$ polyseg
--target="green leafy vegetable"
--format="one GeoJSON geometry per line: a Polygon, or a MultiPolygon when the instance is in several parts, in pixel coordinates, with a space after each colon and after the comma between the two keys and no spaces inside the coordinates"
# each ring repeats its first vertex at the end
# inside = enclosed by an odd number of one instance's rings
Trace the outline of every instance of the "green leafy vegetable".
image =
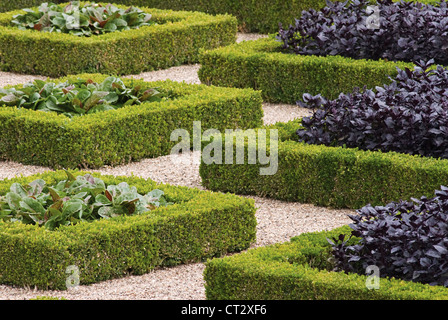
{"type": "Polygon", "coordinates": [[[40,80],[25,84],[20,90],[14,88],[8,89],[0,89],[0,105],[13,106],[35,110],[58,112],[70,117],[121,108],[123,106],[140,104],[144,102],[152,102],[165,100],[170,98],[169,93],[163,93],[154,88],[141,88],[141,86],[127,88],[120,78],[112,77],[108,77],[101,83],[95,83],[91,80],[78,80],[73,83],[66,82],[57,84],[40,80]]]}
{"type": "Polygon", "coordinates": [[[73,225],[81,221],[91,221],[103,218],[107,219],[119,216],[141,214],[162,206],[167,206],[173,204],[165,199],[163,191],[156,189],[144,195],[139,194],[134,186],[129,186],[126,182],[122,182],[117,185],[106,185],[102,180],[89,174],[75,177],[67,171],[67,179],[59,182],[55,185],[49,186],[41,179],[36,180],[25,186],[15,183],[11,185],[10,190],[4,197],[0,196],[0,219],[6,221],[20,221],[26,224],[35,224],[45,227],[50,230],[54,230],[63,225],[73,225]]]}
{"type": "Polygon", "coordinates": [[[110,32],[121,31],[139,28],[143,26],[148,26],[156,23],[150,22],[151,15],[146,13],[135,7],[131,7],[126,10],[117,8],[111,4],[103,6],[101,4],[91,3],[81,6],[79,1],[72,1],[64,7],[53,3],[44,3],[38,7],[38,11],[36,12],[30,9],[24,9],[25,13],[13,16],[12,24],[23,30],[30,29],[45,32],[54,32],[67,33],[78,36],[87,36],[98,35],[110,32]]]}

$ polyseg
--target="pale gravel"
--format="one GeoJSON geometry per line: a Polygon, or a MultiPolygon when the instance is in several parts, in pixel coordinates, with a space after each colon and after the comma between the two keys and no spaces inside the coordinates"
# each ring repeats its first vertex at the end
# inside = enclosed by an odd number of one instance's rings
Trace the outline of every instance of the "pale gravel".
{"type": "MultiPolygon", "coordinates": [[[[142,276],[128,276],[123,278],[105,281],[87,286],[82,285],[70,290],[62,291],[46,291],[0,285],[0,300],[15,300],[28,299],[38,296],[51,296],[77,300],[205,300],[204,280],[202,276],[204,269],[204,263],[193,263],[169,268],[159,268],[142,276]]],[[[255,200],[255,204],[258,209],[256,215],[258,223],[257,230],[257,239],[252,248],[288,241],[292,237],[304,232],[327,230],[347,224],[350,220],[347,215],[355,213],[351,210],[338,210],[293,202],[288,202],[252,196],[247,196],[255,200]]],[[[201,185],[201,179],[198,171],[200,154],[196,152],[179,156],[164,156],[116,167],[105,167],[95,171],[105,174],[120,175],[133,175],[152,179],[158,182],[204,189],[201,185]]],[[[133,75],[134,77],[152,81],[168,79],[190,83],[200,83],[197,73],[200,66],[195,64],[133,75]]],[[[268,124],[287,121],[292,119],[309,115],[310,111],[293,105],[264,103],[264,122],[268,124]]],[[[0,165],[0,179],[11,178],[22,175],[27,176],[51,169],[43,167],[26,165],[4,160],[0,165]]],[[[36,79],[46,79],[41,77],[0,72],[0,87],[22,83],[36,79]]],[[[237,41],[254,40],[265,35],[247,34],[239,33],[237,41]]]]}

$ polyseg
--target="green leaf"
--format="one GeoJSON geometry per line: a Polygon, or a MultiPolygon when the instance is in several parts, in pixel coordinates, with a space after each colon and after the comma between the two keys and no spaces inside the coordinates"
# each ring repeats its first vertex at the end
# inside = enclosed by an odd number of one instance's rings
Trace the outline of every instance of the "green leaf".
{"type": "Polygon", "coordinates": [[[111,110],[115,110],[116,109],[110,106],[111,105],[103,104],[99,104],[101,105],[97,105],[91,108],[88,112],[90,114],[94,113],[107,111],[111,110]]]}
{"type": "Polygon", "coordinates": [[[32,82],[36,85],[35,86],[40,90],[41,89],[45,86],[46,82],[42,80],[37,79],[32,82]]]}
{"type": "Polygon", "coordinates": [[[113,92],[109,92],[103,99],[109,104],[111,104],[116,103],[119,99],[119,97],[117,93],[113,92]]]}
{"type": "Polygon", "coordinates": [[[113,32],[117,30],[117,25],[116,27],[115,23],[111,22],[109,22],[104,26],[104,30],[111,32],[113,32]]]}
{"type": "Polygon", "coordinates": [[[93,205],[111,205],[112,203],[112,201],[108,199],[105,195],[101,194],[98,194],[95,198],[95,204],[93,205]]]}
{"type": "Polygon", "coordinates": [[[58,193],[54,188],[50,187],[48,187],[49,192],[52,198],[53,202],[57,202],[60,198],[60,197],[58,193]]]}
{"type": "Polygon", "coordinates": [[[81,89],[78,93],[75,98],[76,98],[83,103],[91,96],[91,92],[87,89],[81,89]]]}
{"type": "Polygon", "coordinates": [[[101,99],[109,94],[109,92],[105,91],[94,91],[90,96],[85,102],[84,105],[84,109],[88,111],[91,108],[98,103],[101,99]]]}
{"type": "Polygon", "coordinates": [[[17,194],[21,197],[27,197],[28,195],[27,191],[25,189],[21,184],[17,183],[13,183],[10,187],[10,191],[17,194]]]}
{"type": "Polygon", "coordinates": [[[104,206],[104,207],[99,208],[98,212],[99,216],[100,216],[107,219],[108,218],[112,218],[118,216],[123,215],[126,213],[123,208],[119,207],[104,206]]]}
{"type": "Polygon", "coordinates": [[[122,27],[127,26],[127,22],[124,20],[120,18],[117,18],[113,20],[113,23],[118,27],[122,27]]]}
{"type": "Polygon", "coordinates": [[[9,106],[13,106],[17,104],[20,99],[20,98],[15,95],[11,93],[4,96],[0,99],[0,104],[3,104],[9,106]]]}
{"type": "Polygon", "coordinates": [[[65,216],[71,216],[80,211],[82,211],[83,205],[83,204],[82,200],[78,199],[71,199],[64,204],[62,210],[62,214],[65,216]]]}
{"type": "Polygon", "coordinates": [[[67,170],[64,170],[66,174],[69,181],[76,181],[76,177],[71,173],[67,170]]]}
{"type": "Polygon", "coordinates": [[[163,190],[155,189],[145,195],[147,196],[145,197],[150,198],[157,199],[161,198],[164,194],[163,190]]]}
{"type": "Polygon", "coordinates": [[[46,101],[46,108],[49,110],[59,112],[64,112],[68,111],[63,105],[59,105],[57,100],[54,96],[50,96],[46,101]]]}
{"type": "Polygon", "coordinates": [[[21,199],[23,200],[19,202],[20,208],[26,212],[32,213],[36,213],[45,214],[45,210],[46,211],[40,202],[32,198],[26,197],[21,199]]]}
{"type": "Polygon", "coordinates": [[[42,191],[46,184],[44,180],[40,179],[37,179],[29,183],[30,189],[28,192],[28,194],[34,196],[38,196],[42,191]]]}
{"type": "Polygon", "coordinates": [[[12,192],[10,192],[6,194],[6,201],[8,204],[9,208],[10,208],[13,210],[19,210],[20,208],[20,202],[22,198],[19,194],[12,192]]]}

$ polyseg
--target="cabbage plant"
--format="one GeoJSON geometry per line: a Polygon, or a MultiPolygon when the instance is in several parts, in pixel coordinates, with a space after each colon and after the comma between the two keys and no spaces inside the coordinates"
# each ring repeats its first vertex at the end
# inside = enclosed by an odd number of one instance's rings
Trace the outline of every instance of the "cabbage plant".
{"type": "Polygon", "coordinates": [[[111,4],[103,5],[95,3],[90,3],[81,5],[79,1],[71,1],[68,5],[63,6],[52,3],[44,3],[39,6],[37,11],[30,9],[24,9],[25,14],[20,14],[13,16],[12,24],[22,30],[31,29],[44,32],[53,32],[66,33],[78,36],[91,36],[118,31],[124,31],[154,24],[150,20],[152,16],[135,7],[130,7],[127,9],[121,9],[111,4]]]}
{"type": "Polygon", "coordinates": [[[139,194],[135,186],[130,186],[127,182],[122,182],[116,185],[106,185],[104,181],[89,174],[82,175],[76,177],[66,170],[67,178],[53,185],[47,185],[43,179],[37,179],[26,185],[14,183],[10,186],[10,191],[0,198],[0,219],[4,221],[19,221],[26,224],[33,224],[45,227],[50,230],[54,230],[61,226],[73,225],[83,221],[89,222],[99,219],[108,219],[120,216],[141,214],[174,203],[166,201],[163,190],[156,189],[144,195],[139,194]]]}
{"type": "Polygon", "coordinates": [[[13,106],[35,110],[46,111],[52,111],[64,114],[69,117],[116,109],[124,106],[140,104],[144,102],[154,102],[170,99],[169,93],[163,93],[154,88],[149,88],[138,85],[134,87],[127,87],[121,79],[116,77],[110,76],[100,83],[95,83],[92,79],[85,80],[79,79],[73,82],[56,83],[37,80],[26,84],[21,88],[0,89],[0,105],[13,106]]]}

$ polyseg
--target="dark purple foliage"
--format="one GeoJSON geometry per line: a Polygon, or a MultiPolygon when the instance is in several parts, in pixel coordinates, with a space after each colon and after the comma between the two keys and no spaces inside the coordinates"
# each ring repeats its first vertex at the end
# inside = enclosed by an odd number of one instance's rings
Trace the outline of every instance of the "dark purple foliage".
{"type": "Polygon", "coordinates": [[[389,0],[381,0],[371,3],[367,0],[356,0],[347,5],[348,1],[343,3],[339,2],[331,2],[327,0],[327,6],[320,11],[312,10],[303,11],[300,19],[296,19],[295,25],[291,25],[284,30],[281,24],[277,39],[283,43],[283,49],[296,54],[325,56],[330,55],[339,55],[359,59],[387,59],[393,61],[413,61],[434,59],[437,63],[446,65],[448,61],[448,9],[445,1],[432,5],[415,2],[393,2],[389,0]],[[367,5],[377,5],[379,9],[379,28],[375,29],[368,28],[366,21],[371,12],[366,12],[367,5]]]}
{"type": "Polygon", "coordinates": [[[340,95],[337,99],[329,101],[319,95],[315,96],[306,93],[303,97],[303,102],[297,102],[300,106],[314,109],[313,116],[302,118],[302,128],[296,130],[300,140],[310,144],[322,144],[330,146],[343,146],[368,150],[392,151],[416,155],[429,156],[437,158],[448,158],[448,70],[440,66],[430,69],[432,61],[426,63],[420,62],[413,72],[408,69],[402,70],[398,69],[398,74],[391,84],[380,87],[376,87],[375,91],[366,89],[362,91],[356,89],[353,93],[340,95]]]}
{"type": "Polygon", "coordinates": [[[448,286],[448,187],[441,186],[441,190],[436,190],[434,198],[429,199],[425,197],[408,201],[393,202],[386,205],[373,207],[368,205],[357,211],[358,215],[350,215],[354,223],[350,225],[352,232],[352,236],[359,238],[359,243],[352,245],[347,245],[347,240],[343,235],[329,242],[333,244],[333,252],[339,270],[362,273],[370,265],[376,265],[379,269],[381,277],[393,277],[405,280],[437,285],[448,286]]]}

